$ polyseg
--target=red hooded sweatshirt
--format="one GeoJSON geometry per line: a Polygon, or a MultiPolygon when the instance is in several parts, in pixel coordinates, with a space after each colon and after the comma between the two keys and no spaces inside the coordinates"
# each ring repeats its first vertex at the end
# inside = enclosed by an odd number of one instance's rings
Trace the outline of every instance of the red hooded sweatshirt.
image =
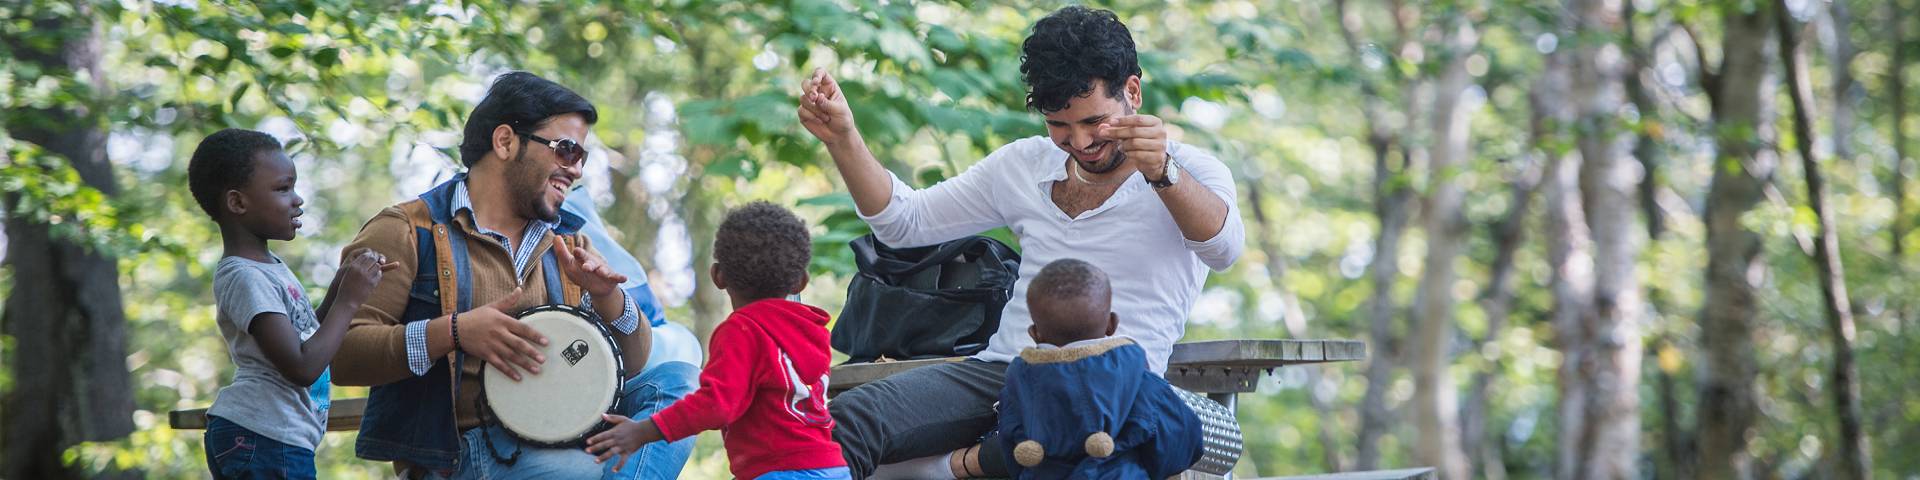
{"type": "Polygon", "coordinates": [[[667,441],[676,441],[707,430],[721,429],[732,475],[744,480],[753,479],[771,471],[816,469],[845,466],[840,447],[830,438],[833,421],[827,410],[827,376],[830,366],[828,313],[818,308],[782,299],[762,299],[738,309],[713,331],[710,341],[710,356],[702,373],[698,390],[651,417],[667,441]]]}

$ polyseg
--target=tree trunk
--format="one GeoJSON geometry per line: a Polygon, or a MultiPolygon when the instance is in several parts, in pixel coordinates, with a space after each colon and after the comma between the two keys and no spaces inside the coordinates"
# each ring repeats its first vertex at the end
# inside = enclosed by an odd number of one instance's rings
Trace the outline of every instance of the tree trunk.
{"type": "Polygon", "coordinates": [[[1851,161],[1854,157],[1852,137],[1856,124],[1855,107],[1863,92],[1856,89],[1857,83],[1854,78],[1850,66],[1858,51],[1851,38],[1851,28],[1852,22],[1850,0],[1831,0],[1829,12],[1829,24],[1833,40],[1829,54],[1834,98],[1834,105],[1832,109],[1833,148],[1836,158],[1843,162],[1851,161]]]}
{"type": "Polygon", "coordinates": [[[1649,51],[1655,45],[1643,45],[1636,34],[1633,21],[1636,13],[1633,1],[1621,1],[1624,45],[1632,62],[1629,72],[1624,78],[1626,94],[1640,117],[1632,153],[1640,163],[1643,172],[1639,187],[1639,200],[1646,224],[1649,241],[1658,241],[1665,232],[1666,214],[1659,206],[1657,195],[1664,182],[1662,166],[1665,162],[1664,138],[1665,125],[1662,119],[1660,106],[1654,102],[1648,75],[1652,73],[1652,56],[1649,51]]]}
{"type": "MultiPolygon", "coordinates": [[[[1491,386],[1501,371],[1504,356],[1499,347],[1499,340],[1507,323],[1514,296],[1512,281],[1516,267],[1515,257],[1524,239],[1524,229],[1540,180],[1539,161],[1529,159],[1511,181],[1510,208],[1502,220],[1490,229],[1495,249],[1495,258],[1490,267],[1489,280],[1477,299],[1487,319],[1486,333],[1473,350],[1486,358],[1488,366],[1473,375],[1462,416],[1463,432],[1463,452],[1475,465],[1476,478],[1497,480],[1506,478],[1503,456],[1495,435],[1489,435],[1487,425],[1490,409],[1491,386]]],[[[1537,109],[1532,124],[1539,125],[1537,109]]],[[[1538,137],[1533,138],[1537,150],[1538,137]]]]}
{"type": "MultiPolygon", "coordinates": [[[[1394,286],[1400,273],[1397,264],[1401,240],[1408,225],[1412,191],[1394,178],[1406,174],[1410,164],[1410,154],[1404,149],[1398,166],[1391,160],[1395,129],[1386,118],[1384,103],[1374,82],[1363,76],[1359,81],[1368,128],[1367,142],[1374,158],[1373,203],[1379,225],[1368,273],[1373,292],[1366,305],[1369,322],[1369,340],[1375,354],[1369,357],[1366,375],[1367,387],[1362,400],[1355,465],[1355,470],[1372,470],[1380,467],[1379,440],[1395,422],[1385,400],[1392,383],[1395,364],[1399,356],[1394,326],[1398,310],[1394,297],[1394,286]]],[[[1358,35],[1360,20],[1357,12],[1349,10],[1347,0],[1335,0],[1336,11],[1355,71],[1365,71],[1359,60],[1364,55],[1358,35]]]]}
{"type": "MultiPolygon", "coordinates": [[[[11,216],[12,208],[6,209],[7,258],[14,280],[0,323],[0,330],[12,338],[14,347],[5,363],[12,366],[14,387],[5,399],[0,429],[5,455],[0,460],[0,478],[80,478],[83,474],[62,461],[63,451],[79,442],[117,439],[132,432],[133,386],[126,364],[126,327],[115,257],[51,234],[49,226],[34,219],[11,216]]],[[[64,159],[87,185],[110,197],[118,192],[107,156],[103,113],[79,103],[46,110],[14,112],[14,120],[6,126],[11,135],[64,159]]],[[[47,52],[23,38],[1,38],[23,63],[36,66],[46,75],[67,76],[98,91],[103,91],[98,28],[91,23],[92,5],[76,1],[70,13],[31,12],[32,36],[58,36],[47,52]]],[[[6,204],[19,206],[18,193],[8,193],[6,204]]]]}
{"type": "Polygon", "coordinates": [[[1462,93],[1472,84],[1464,63],[1478,39],[1477,32],[1463,17],[1447,20],[1445,46],[1448,60],[1434,86],[1431,133],[1435,143],[1429,154],[1429,191],[1424,207],[1427,254],[1416,296],[1417,321],[1412,350],[1415,389],[1413,409],[1420,440],[1416,451],[1421,462],[1436,467],[1442,479],[1468,479],[1468,462],[1460,446],[1457,390],[1450,372],[1454,327],[1452,314],[1457,302],[1450,292],[1457,276],[1454,265],[1463,248],[1466,223],[1461,207],[1465,192],[1456,177],[1468,158],[1469,118],[1473,106],[1462,93]]]}
{"type": "Polygon", "coordinates": [[[1697,399],[1699,476],[1708,479],[1751,479],[1753,465],[1748,446],[1758,412],[1755,380],[1759,373],[1754,352],[1754,335],[1759,312],[1755,289],[1765,276],[1761,236],[1743,226],[1742,217],[1762,199],[1764,188],[1774,175],[1777,160],[1766,146],[1771,140],[1771,113],[1768,64],[1773,5],[1761,4],[1746,12],[1731,6],[1724,7],[1723,61],[1719,73],[1707,77],[1718,155],[1714,163],[1704,219],[1707,232],[1708,269],[1700,332],[1702,358],[1698,375],[1700,393],[1697,399]]]}
{"type": "Polygon", "coordinates": [[[1502,448],[1497,434],[1489,435],[1486,423],[1490,413],[1491,386],[1499,376],[1504,357],[1498,343],[1510,316],[1514,296],[1513,279],[1516,268],[1516,256],[1524,239],[1526,223],[1532,212],[1534,200],[1543,183],[1545,159],[1552,155],[1542,147],[1549,134],[1547,119],[1560,104],[1566,87],[1564,71],[1556,76],[1544,75],[1534,83],[1528,98],[1529,154],[1511,182],[1510,209],[1490,231],[1495,249],[1495,257],[1489,269],[1489,281],[1477,298],[1487,319],[1487,332],[1473,349],[1488,358],[1488,366],[1475,374],[1469,385],[1468,399],[1463,414],[1463,451],[1475,464],[1474,472],[1481,478],[1500,480],[1506,478],[1502,448]]]}
{"type": "Polygon", "coordinates": [[[1548,260],[1552,273],[1549,288],[1554,297],[1551,319],[1556,345],[1563,353],[1557,381],[1561,391],[1557,411],[1560,433],[1557,443],[1555,478],[1573,478],[1579,466],[1580,435],[1585,429],[1587,403],[1592,397],[1585,382],[1578,381],[1577,367],[1582,364],[1579,333],[1593,288],[1591,241],[1577,185],[1578,157],[1558,153],[1548,156],[1543,176],[1543,186],[1546,203],[1545,239],[1548,246],[1548,260]]]}
{"type": "MultiPolygon", "coordinates": [[[[1587,383],[1577,381],[1576,367],[1581,364],[1581,322],[1593,289],[1591,240],[1577,183],[1579,157],[1557,149],[1545,151],[1542,184],[1545,200],[1544,240],[1547,246],[1547,259],[1552,275],[1548,286],[1554,299],[1550,322],[1554,333],[1554,345],[1564,353],[1556,380],[1561,391],[1557,411],[1560,436],[1556,441],[1555,478],[1572,478],[1577,468],[1580,451],[1579,434],[1584,431],[1585,413],[1590,396],[1587,383]]],[[[1542,75],[1531,94],[1534,107],[1545,120],[1535,134],[1542,145],[1566,145],[1575,116],[1574,106],[1564,99],[1571,98],[1572,64],[1575,60],[1571,52],[1564,50],[1546,57],[1542,75]]]]}
{"type": "MultiPolygon", "coordinates": [[[[1662,451],[1656,455],[1656,469],[1654,478],[1692,478],[1692,457],[1690,453],[1693,444],[1679,418],[1681,410],[1674,374],[1679,366],[1678,361],[1669,365],[1664,362],[1657,362],[1655,387],[1661,420],[1661,442],[1659,446],[1662,451]]],[[[1660,352],[1675,347],[1664,338],[1657,338],[1654,342],[1654,356],[1659,359],[1660,352]]]]}
{"type": "Polygon", "coordinates": [[[1899,0],[1889,0],[1886,4],[1888,8],[1886,15],[1888,33],[1892,46],[1892,57],[1888,71],[1887,88],[1891,105],[1889,138],[1894,150],[1894,156],[1889,183],[1893,194],[1894,211],[1889,236],[1890,249],[1895,265],[1902,265],[1905,248],[1903,239],[1908,231],[1906,196],[1908,149],[1904,126],[1907,115],[1907,103],[1904,70],[1908,60],[1910,50],[1907,46],[1904,31],[1906,12],[1901,9],[1899,0]]]}
{"type": "MultiPolygon", "coordinates": [[[[1259,184],[1259,167],[1250,160],[1245,188],[1251,213],[1254,218],[1259,247],[1266,259],[1266,266],[1272,287],[1286,305],[1281,323],[1292,338],[1309,338],[1303,311],[1299,306],[1299,299],[1284,283],[1288,268],[1282,251],[1278,244],[1269,218],[1263,205],[1263,194],[1259,184]]],[[[1331,387],[1323,388],[1323,376],[1317,366],[1308,366],[1305,371],[1309,403],[1315,412],[1319,438],[1322,444],[1324,469],[1328,471],[1342,471],[1344,467],[1340,454],[1341,444],[1335,437],[1335,416],[1329,395],[1322,395],[1322,391],[1332,391],[1331,387]]]]}
{"type": "Polygon", "coordinates": [[[683,213],[693,247],[693,263],[696,282],[691,308],[694,316],[692,323],[694,333],[700,338],[703,346],[711,347],[709,340],[713,331],[732,311],[731,303],[726,293],[714,286],[709,275],[713,261],[713,240],[724,214],[724,207],[719,204],[720,200],[710,194],[717,189],[696,185],[690,187],[683,203],[683,213]]]}
{"type": "MultiPolygon", "coordinates": [[[[1575,462],[1572,479],[1629,479],[1638,477],[1637,460],[1640,444],[1638,383],[1643,346],[1639,333],[1645,309],[1636,264],[1641,245],[1632,208],[1622,208],[1635,203],[1637,179],[1632,174],[1634,160],[1623,155],[1627,138],[1615,125],[1616,114],[1623,103],[1622,72],[1627,68],[1613,43],[1581,42],[1572,51],[1572,98],[1576,103],[1576,129],[1581,157],[1579,179],[1582,206],[1592,240],[1592,295],[1575,334],[1579,337],[1566,358],[1573,366],[1574,378],[1586,395],[1584,419],[1575,433],[1562,429],[1562,441],[1577,442],[1575,462]]],[[[1573,38],[1615,38],[1623,33],[1620,0],[1571,0],[1569,10],[1577,20],[1573,38]]]]}
{"type": "MultiPolygon", "coordinates": [[[[1806,179],[1808,201],[1820,227],[1813,258],[1817,266],[1834,358],[1828,390],[1832,392],[1839,433],[1836,449],[1837,479],[1862,480],[1871,475],[1871,462],[1865,435],[1862,428],[1859,402],[1860,388],[1854,363],[1853,346],[1855,328],[1846,288],[1836,226],[1827,202],[1825,181],[1814,151],[1810,83],[1806,77],[1806,60],[1792,19],[1785,15],[1775,15],[1780,50],[1785,68],[1793,114],[1795,141],[1806,179]]],[[[1774,0],[1777,11],[1786,12],[1785,0],[1774,0]]]]}

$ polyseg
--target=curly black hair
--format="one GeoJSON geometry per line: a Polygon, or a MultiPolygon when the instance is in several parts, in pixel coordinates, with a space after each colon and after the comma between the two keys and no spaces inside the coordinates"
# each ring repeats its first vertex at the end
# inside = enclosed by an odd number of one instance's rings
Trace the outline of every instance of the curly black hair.
{"type": "Polygon", "coordinates": [[[1102,80],[1111,98],[1122,98],[1124,84],[1128,77],[1141,75],[1134,42],[1128,29],[1112,11],[1091,9],[1080,6],[1068,6],[1046,16],[1034,24],[1032,33],[1022,44],[1021,72],[1029,90],[1026,101],[1028,107],[1044,114],[1065,109],[1070,99],[1092,92],[1094,79],[1102,80]]]}
{"type": "Polygon", "coordinates": [[[564,86],[530,73],[517,71],[499,75],[489,89],[487,94],[468,116],[459,150],[462,163],[470,168],[492,149],[492,133],[497,126],[504,124],[510,126],[517,133],[525,134],[541,128],[553,116],[571,113],[581,113],[589,126],[597,122],[597,111],[591,102],[564,86]]]}
{"type": "Polygon", "coordinates": [[[258,153],[281,150],[282,146],[276,139],[266,133],[242,129],[224,129],[206,137],[199,143],[191,157],[188,169],[190,191],[195,200],[207,215],[217,221],[222,218],[225,191],[241,189],[249,181],[258,153]]]}
{"type": "Polygon", "coordinates": [[[756,201],[729,212],[719,227],[715,237],[713,257],[730,288],[755,299],[783,296],[793,291],[805,277],[811,256],[811,237],[804,222],[785,208],[763,201],[756,201]]]}

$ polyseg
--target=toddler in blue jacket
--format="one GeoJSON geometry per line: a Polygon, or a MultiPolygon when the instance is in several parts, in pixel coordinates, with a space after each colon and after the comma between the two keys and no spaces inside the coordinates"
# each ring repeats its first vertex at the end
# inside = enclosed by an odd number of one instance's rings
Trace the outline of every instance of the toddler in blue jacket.
{"type": "Polygon", "coordinates": [[[1027,298],[1034,325],[1028,330],[1038,346],[1023,351],[1008,367],[1006,384],[1002,391],[998,424],[1001,448],[1016,462],[1009,466],[1014,478],[1081,478],[1100,479],[1168,478],[1190,468],[1202,455],[1201,421],[1164,379],[1149,370],[1144,350],[1128,337],[1113,337],[1118,317],[1110,311],[1111,291],[1107,276],[1099,269],[1081,260],[1065,259],[1046,265],[1030,284],[1027,298]]]}

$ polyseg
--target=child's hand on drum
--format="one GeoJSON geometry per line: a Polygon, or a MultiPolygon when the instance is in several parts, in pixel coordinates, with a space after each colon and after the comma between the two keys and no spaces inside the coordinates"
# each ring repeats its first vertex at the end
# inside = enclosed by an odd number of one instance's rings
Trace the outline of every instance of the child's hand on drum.
{"type": "Polygon", "coordinates": [[[613,424],[613,427],[588,439],[586,451],[597,456],[596,463],[604,463],[611,458],[617,460],[612,472],[619,472],[625,461],[625,456],[629,456],[648,443],[664,440],[663,436],[649,418],[635,421],[621,415],[603,414],[603,420],[613,424]]]}

